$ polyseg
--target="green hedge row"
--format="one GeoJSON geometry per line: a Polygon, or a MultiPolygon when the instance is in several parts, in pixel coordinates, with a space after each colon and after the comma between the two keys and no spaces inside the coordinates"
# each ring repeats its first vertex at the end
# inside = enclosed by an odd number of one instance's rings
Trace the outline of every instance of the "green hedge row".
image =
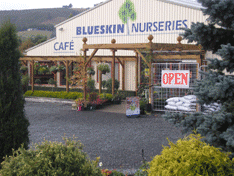
{"type": "Polygon", "coordinates": [[[24,95],[24,96],[28,96],[43,97],[57,98],[68,99],[75,99],[82,98],[83,96],[83,94],[79,92],[70,92],[68,93],[64,91],[59,91],[61,92],[55,91],[56,92],[48,91],[37,91],[31,92],[33,91],[27,91],[24,95]]]}
{"type": "MultiPolygon", "coordinates": [[[[129,97],[136,96],[136,92],[134,91],[128,91],[118,90],[125,100],[126,97],[129,97]]],[[[52,87],[45,87],[36,86],[35,85],[34,90],[49,91],[52,91],[52,87]]],[[[66,88],[56,87],[54,87],[53,90],[56,91],[60,92],[61,91],[66,91],[66,88]]],[[[83,92],[83,90],[81,89],[74,89],[70,88],[69,91],[70,92],[83,92]]],[[[112,92],[108,92],[107,90],[102,90],[102,93],[110,93],[112,92]]],[[[96,89],[93,91],[97,93],[100,91],[97,89],[96,89]]],[[[28,86],[28,90],[31,90],[31,86],[28,86]]]]}

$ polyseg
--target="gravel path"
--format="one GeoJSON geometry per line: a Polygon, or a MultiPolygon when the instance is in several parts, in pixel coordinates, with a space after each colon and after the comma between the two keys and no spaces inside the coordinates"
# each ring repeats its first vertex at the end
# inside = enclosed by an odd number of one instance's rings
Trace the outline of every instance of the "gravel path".
{"type": "Polygon", "coordinates": [[[62,137],[66,132],[66,137],[72,137],[73,135],[84,144],[84,150],[93,161],[98,156],[100,156],[100,160],[103,164],[102,168],[122,170],[134,173],[141,165],[142,159],[141,152],[143,148],[145,152],[145,157],[148,162],[156,155],[161,153],[162,145],[168,145],[167,136],[172,142],[176,142],[178,139],[183,137],[179,128],[177,128],[165,121],[159,116],[152,115],[145,118],[127,118],[125,114],[100,111],[81,111],[79,112],[71,110],[71,104],[44,102],[35,102],[26,100],[25,109],[26,116],[29,120],[30,124],[29,128],[30,136],[30,146],[34,143],[38,143],[43,142],[45,137],[46,140],[63,142],[62,137]]]}

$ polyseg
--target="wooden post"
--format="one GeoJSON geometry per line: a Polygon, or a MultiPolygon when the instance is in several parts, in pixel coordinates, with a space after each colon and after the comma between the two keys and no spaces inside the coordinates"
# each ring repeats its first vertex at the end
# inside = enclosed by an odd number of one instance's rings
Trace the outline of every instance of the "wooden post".
{"type": "Polygon", "coordinates": [[[136,51],[136,68],[135,66],[136,70],[135,73],[136,71],[136,95],[137,97],[138,87],[138,63],[139,65],[138,58],[138,54],[136,51]]]}
{"type": "Polygon", "coordinates": [[[31,76],[30,74],[31,78],[31,89],[33,93],[34,91],[34,60],[32,60],[31,63],[31,76]]]}
{"type": "Polygon", "coordinates": [[[102,92],[102,71],[99,70],[99,94],[103,93],[102,92]]]}
{"type": "MultiPolygon", "coordinates": [[[[84,74],[85,80],[83,83],[83,88],[84,98],[86,102],[86,93],[87,95],[86,88],[86,80],[87,76],[86,71],[87,66],[86,68],[86,63],[85,63],[84,72],[85,76],[84,74]]],[[[87,53],[87,49],[82,50],[84,51],[84,62],[87,62],[86,61],[87,53]]],[[[84,45],[86,45],[87,39],[85,36],[82,41],[84,42],[84,45]]]]}
{"type": "Polygon", "coordinates": [[[153,56],[152,49],[152,43],[153,37],[151,34],[148,38],[149,42],[151,45],[150,53],[149,68],[149,103],[151,103],[151,99],[152,85],[152,81],[151,77],[152,73],[151,75],[152,60],[153,56]]]}
{"type": "MultiPolygon", "coordinates": [[[[111,74],[112,80],[112,94],[114,97],[114,90],[115,76],[115,54],[116,50],[112,50],[113,55],[112,62],[111,74]]],[[[116,43],[116,40],[114,39],[112,39],[111,43],[114,44],[116,43]]]]}
{"type": "Polygon", "coordinates": [[[122,90],[125,90],[125,62],[123,59],[122,64],[123,62],[122,67],[122,90]]]}
{"type": "Polygon", "coordinates": [[[65,63],[66,69],[66,91],[68,94],[69,90],[69,84],[68,80],[69,76],[69,63],[68,59],[65,63]]]}

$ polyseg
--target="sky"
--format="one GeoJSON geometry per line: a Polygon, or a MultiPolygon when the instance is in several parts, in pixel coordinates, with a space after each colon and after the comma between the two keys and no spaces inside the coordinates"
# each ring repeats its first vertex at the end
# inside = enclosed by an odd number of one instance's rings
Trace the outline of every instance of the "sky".
{"type": "Polygon", "coordinates": [[[93,7],[95,3],[96,4],[101,2],[105,2],[107,0],[77,0],[63,1],[59,0],[55,1],[47,0],[40,0],[36,1],[30,0],[6,0],[1,0],[0,5],[0,11],[3,10],[19,10],[32,9],[51,8],[60,8],[65,5],[69,6],[70,2],[73,6],[73,8],[82,8],[93,7]]]}

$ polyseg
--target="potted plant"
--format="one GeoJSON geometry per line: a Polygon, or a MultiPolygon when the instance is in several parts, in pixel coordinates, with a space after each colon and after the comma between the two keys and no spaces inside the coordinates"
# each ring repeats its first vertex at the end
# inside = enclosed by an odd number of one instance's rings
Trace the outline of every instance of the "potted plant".
{"type": "Polygon", "coordinates": [[[87,72],[90,76],[95,74],[95,72],[93,68],[92,67],[88,67],[87,70],[87,72]]]}
{"type": "Polygon", "coordinates": [[[40,66],[38,70],[40,74],[44,74],[44,75],[49,72],[49,69],[47,65],[42,65],[44,66],[40,66]]]}
{"type": "Polygon", "coordinates": [[[39,65],[41,64],[36,62],[34,65],[34,74],[38,74],[38,71],[41,65],[39,65]]]}
{"type": "MultiPolygon", "coordinates": [[[[112,90],[112,78],[108,79],[105,85],[107,89],[108,92],[111,92],[112,90]]],[[[114,89],[116,90],[120,89],[119,88],[120,83],[119,82],[116,78],[114,84],[114,89]]]]}
{"type": "Polygon", "coordinates": [[[24,74],[25,74],[28,69],[28,67],[26,66],[21,66],[20,69],[21,73],[24,74]]]}
{"type": "Polygon", "coordinates": [[[100,64],[97,66],[98,71],[99,70],[102,71],[102,74],[105,74],[110,72],[110,69],[108,64],[102,64],[104,63],[100,64]]]}
{"type": "Polygon", "coordinates": [[[94,92],[89,94],[89,99],[88,110],[92,110],[96,109],[96,101],[98,97],[98,94],[94,92]]]}
{"type": "Polygon", "coordinates": [[[145,113],[146,99],[142,98],[139,103],[140,103],[140,114],[142,115],[146,114],[145,113]]]}
{"type": "Polygon", "coordinates": [[[87,87],[89,88],[90,92],[93,92],[95,89],[95,80],[89,79],[87,82],[87,87]]]}
{"type": "Polygon", "coordinates": [[[113,97],[112,102],[113,100],[113,104],[121,104],[122,97],[120,93],[119,94],[119,90],[113,97]]]}
{"type": "Polygon", "coordinates": [[[65,70],[65,66],[61,65],[57,66],[57,68],[58,72],[62,72],[61,71],[65,70]]]}
{"type": "Polygon", "coordinates": [[[76,99],[75,102],[77,105],[77,111],[83,111],[84,109],[84,101],[85,103],[84,99],[78,98],[80,99],[76,99]]]}
{"type": "Polygon", "coordinates": [[[50,72],[55,75],[56,74],[58,70],[57,66],[51,66],[50,68],[50,72]]]}
{"type": "MultiPolygon", "coordinates": [[[[54,85],[54,87],[57,87],[57,81],[56,81],[52,78],[51,77],[48,81],[48,84],[54,85]]],[[[52,91],[54,91],[53,88],[52,86],[52,91]]]]}
{"type": "Polygon", "coordinates": [[[36,79],[35,82],[37,84],[41,84],[41,80],[40,79],[36,79]]]}

